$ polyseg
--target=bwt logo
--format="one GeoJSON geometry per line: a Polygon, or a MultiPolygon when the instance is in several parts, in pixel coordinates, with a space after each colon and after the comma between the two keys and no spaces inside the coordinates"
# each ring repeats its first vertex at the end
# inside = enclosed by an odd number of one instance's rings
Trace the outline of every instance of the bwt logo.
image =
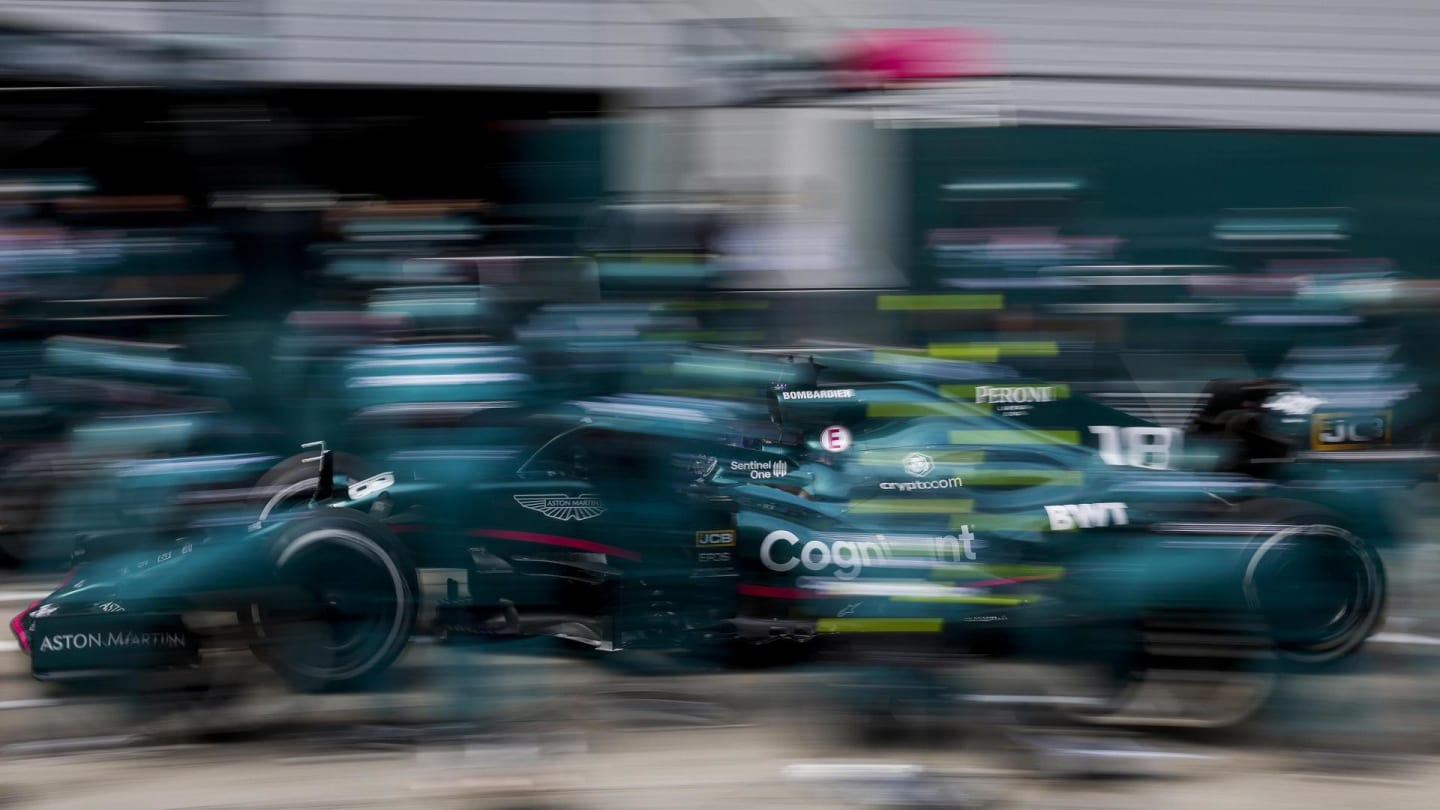
{"type": "Polygon", "coordinates": [[[701,531],[696,533],[696,546],[705,548],[726,547],[733,547],[736,543],[736,537],[734,532],[730,530],[711,530],[709,531],[701,531]]]}
{"type": "Polygon", "coordinates": [[[1105,503],[1055,505],[1044,507],[1048,515],[1051,529],[1055,531],[1064,531],[1079,528],[1101,528],[1113,525],[1125,525],[1129,524],[1126,503],[1107,502],[1105,503]]]}

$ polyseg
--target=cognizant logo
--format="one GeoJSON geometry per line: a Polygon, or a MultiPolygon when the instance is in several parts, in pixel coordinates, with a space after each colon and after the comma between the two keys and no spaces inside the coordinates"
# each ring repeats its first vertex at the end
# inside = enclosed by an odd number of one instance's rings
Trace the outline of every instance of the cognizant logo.
{"type": "Polygon", "coordinates": [[[776,530],[768,534],[761,543],[760,554],[762,562],[767,568],[779,572],[789,571],[799,566],[811,571],[820,571],[834,566],[836,570],[834,574],[837,579],[848,580],[856,578],[863,569],[866,555],[870,554],[872,562],[886,560],[885,550],[878,541],[836,541],[830,544],[814,539],[804,543],[796,554],[795,547],[802,542],[794,533],[784,530],[776,530]]]}
{"type": "MultiPolygon", "coordinates": [[[[770,532],[762,541],[759,551],[762,564],[768,569],[784,573],[800,567],[816,572],[833,569],[833,576],[842,580],[851,580],[859,576],[867,564],[884,564],[891,559],[896,550],[885,536],[876,535],[874,540],[812,539],[804,542],[793,532],[781,529],[770,532]]],[[[973,542],[975,538],[969,526],[962,526],[957,534],[895,541],[907,548],[907,558],[940,563],[976,560],[973,542]]]]}

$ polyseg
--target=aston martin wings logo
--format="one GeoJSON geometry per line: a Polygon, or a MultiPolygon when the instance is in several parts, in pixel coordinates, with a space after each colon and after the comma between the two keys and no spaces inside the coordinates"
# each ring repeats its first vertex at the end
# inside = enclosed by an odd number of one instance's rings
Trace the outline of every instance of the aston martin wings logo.
{"type": "Polygon", "coordinates": [[[525,508],[539,512],[549,518],[560,521],[582,521],[599,516],[606,511],[600,499],[592,495],[539,494],[513,495],[515,501],[525,508]]]}

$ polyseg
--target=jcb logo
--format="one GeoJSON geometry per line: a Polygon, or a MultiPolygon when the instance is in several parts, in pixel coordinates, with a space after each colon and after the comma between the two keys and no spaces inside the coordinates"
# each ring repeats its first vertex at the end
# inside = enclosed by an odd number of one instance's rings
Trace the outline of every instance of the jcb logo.
{"type": "Polygon", "coordinates": [[[731,530],[711,530],[696,532],[696,546],[705,548],[726,547],[732,547],[736,544],[735,533],[731,530]]]}
{"type": "Polygon", "coordinates": [[[1376,413],[1331,413],[1317,414],[1312,420],[1312,448],[1318,450],[1357,449],[1390,443],[1390,415],[1388,411],[1376,413]]]}

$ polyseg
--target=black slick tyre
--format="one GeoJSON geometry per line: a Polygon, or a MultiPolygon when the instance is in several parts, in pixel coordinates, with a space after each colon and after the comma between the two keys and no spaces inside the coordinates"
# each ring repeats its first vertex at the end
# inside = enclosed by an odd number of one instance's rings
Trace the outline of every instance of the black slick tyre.
{"type": "Polygon", "coordinates": [[[331,509],[291,520],[267,546],[266,553],[274,575],[273,587],[242,614],[241,621],[249,629],[255,654],[293,687],[303,691],[339,691],[367,685],[383,673],[408,645],[417,617],[419,588],[416,572],[403,546],[385,526],[360,513],[342,509],[331,509]]]}

